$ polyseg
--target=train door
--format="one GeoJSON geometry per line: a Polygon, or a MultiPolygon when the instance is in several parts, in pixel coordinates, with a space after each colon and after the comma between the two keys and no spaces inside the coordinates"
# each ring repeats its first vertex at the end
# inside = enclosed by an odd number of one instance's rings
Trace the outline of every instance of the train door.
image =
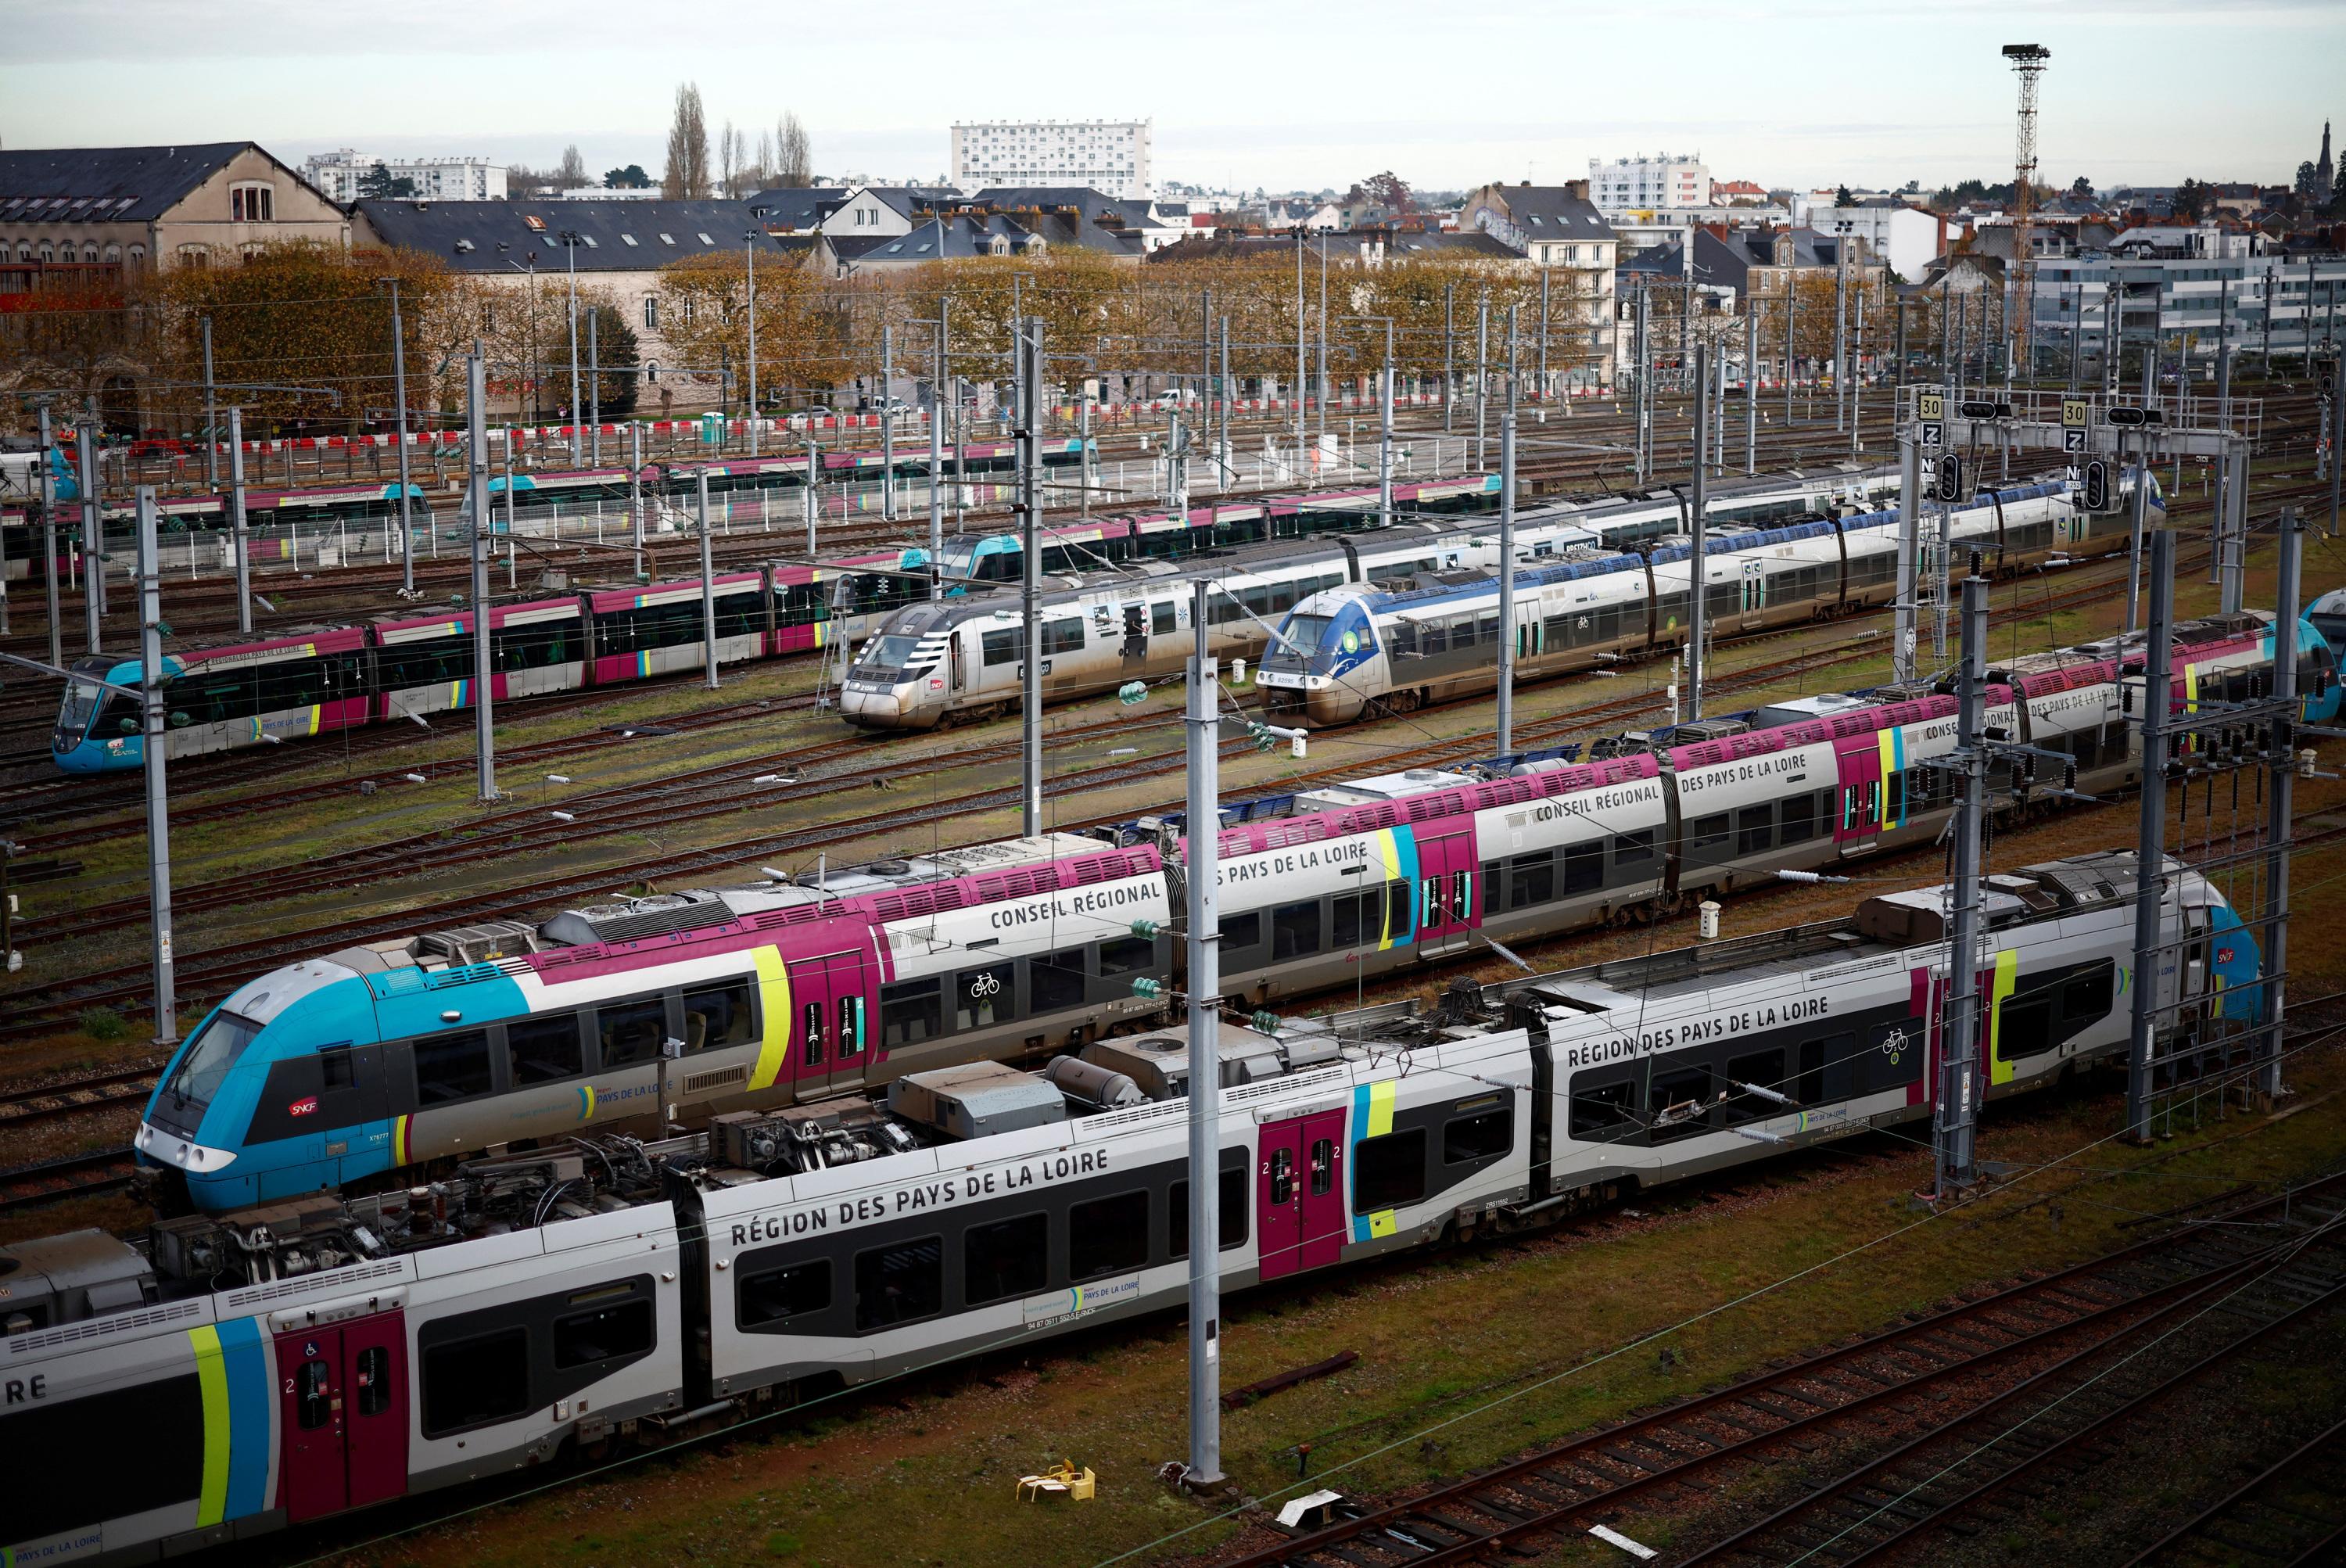
{"type": "Polygon", "coordinates": [[[1260,1126],[1257,1182],[1260,1277],[1265,1280],[1339,1261],[1345,1231],[1344,1135],[1346,1112],[1339,1108],[1260,1126]]]}
{"type": "Polygon", "coordinates": [[[1420,836],[1417,935],[1418,952],[1423,956],[1435,956],[1464,949],[1472,940],[1474,928],[1479,923],[1476,898],[1477,866],[1471,827],[1464,827],[1439,837],[1420,836]]]}
{"type": "Polygon", "coordinates": [[[291,1523],[401,1496],[406,1491],[407,1450],[406,1379],[403,1313],[394,1310],[332,1327],[298,1329],[275,1336],[280,1404],[280,1469],[279,1498],[291,1523]]]}
{"type": "Polygon", "coordinates": [[[1871,852],[1878,837],[1882,811],[1884,782],[1880,737],[1870,731],[1861,736],[1842,738],[1836,741],[1838,809],[1835,822],[1835,840],[1841,854],[1852,856],[1871,852]]]}
{"type": "Polygon", "coordinates": [[[872,1053],[868,1031],[862,955],[845,952],[788,964],[790,996],[796,1013],[792,1033],[797,1048],[793,1079],[801,1097],[861,1083],[872,1053]]]}
{"type": "Polygon", "coordinates": [[[1763,622],[1768,603],[1767,561],[1763,558],[1746,556],[1739,558],[1740,574],[1739,607],[1745,629],[1756,627],[1763,622]]]}

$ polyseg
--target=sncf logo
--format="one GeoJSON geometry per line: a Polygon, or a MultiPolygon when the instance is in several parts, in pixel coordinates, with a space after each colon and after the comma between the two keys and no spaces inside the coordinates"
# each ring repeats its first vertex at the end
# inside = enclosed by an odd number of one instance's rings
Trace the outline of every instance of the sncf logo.
{"type": "Polygon", "coordinates": [[[288,1106],[289,1115],[295,1116],[302,1116],[316,1113],[319,1108],[319,1101],[317,1096],[311,1095],[291,1103],[288,1106]]]}

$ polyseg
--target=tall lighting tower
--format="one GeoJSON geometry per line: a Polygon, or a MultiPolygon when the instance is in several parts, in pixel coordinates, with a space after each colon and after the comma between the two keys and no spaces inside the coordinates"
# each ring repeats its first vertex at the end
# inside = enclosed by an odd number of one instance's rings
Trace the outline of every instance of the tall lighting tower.
{"type": "Polygon", "coordinates": [[[2039,78],[2049,61],[2051,50],[2035,44],[2005,45],[2001,53],[2011,61],[2019,80],[2014,218],[2014,245],[2016,292],[2013,326],[2014,355],[2030,356],[2027,372],[2033,376],[2033,240],[2031,231],[2034,177],[2037,168],[2036,127],[2039,78]]]}

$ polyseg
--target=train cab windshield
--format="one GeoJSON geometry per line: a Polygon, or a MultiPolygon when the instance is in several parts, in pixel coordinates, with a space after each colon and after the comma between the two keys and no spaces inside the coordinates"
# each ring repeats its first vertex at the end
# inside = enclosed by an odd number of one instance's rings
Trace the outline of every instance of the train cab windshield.
{"type": "Polygon", "coordinates": [[[205,1108],[216,1095],[228,1073],[261,1030],[262,1025],[223,1010],[214,1013],[182,1050],[177,1064],[158,1092],[154,1105],[158,1119],[165,1120],[184,1135],[193,1136],[205,1108]]]}
{"type": "MultiPolygon", "coordinates": [[[[79,660],[73,667],[75,678],[66,682],[53,741],[56,751],[63,752],[76,748],[88,735],[106,689],[97,682],[105,677],[112,667],[111,660],[98,658],[79,660]]],[[[117,697],[117,701],[128,710],[128,699],[117,697]]]]}
{"type": "Polygon", "coordinates": [[[869,641],[852,670],[857,678],[894,684],[920,673],[922,669],[911,667],[920,639],[912,636],[882,635],[869,641]]]}
{"type": "Polygon", "coordinates": [[[1266,668],[1325,675],[1331,673],[1339,658],[1360,650],[1363,640],[1356,623],[1339,630],[1338,617],[1298,612],[1290,614],[1260,663],[1266,668]]]}

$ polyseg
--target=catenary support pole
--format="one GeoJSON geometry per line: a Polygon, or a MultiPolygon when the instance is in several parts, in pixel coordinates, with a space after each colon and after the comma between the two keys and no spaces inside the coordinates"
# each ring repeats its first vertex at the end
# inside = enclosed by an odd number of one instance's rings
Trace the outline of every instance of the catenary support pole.
{"type": "Polygon", "coordinates": [[[2329,400],[2331,430],[2328,535],[2335,539],[2340,533],[2341,469],[2346,469],[2346,374],[2340,373],[2346,366],[2341,366],[2333,354],[2332,390],[2329,400]]]}
{"type": "Polygon", "coordinates": [[[1796,380],[1797,345],[1796,337],[1799,271],[1793,269],[1786,270],[1786,305],[1784,376],[1784,421],[1789,430],[1794,416],[1794,384],[1796,380]]]}
{"type": "Polygon", "coordinates": [[[489,488],[489,456],[486,421],[485,361],[477,340],[467,360],[467,414],[470,468],[468,491],[471,519],[471,608],[474,618],[473,699],[475,712],[477,798],[480,805],[494,805],[499,798],[495,781],[490,616],[488,612],[489,545],[494,525],[489,488]]]}
{"type": "Polygon", "coordinates": [[[705,690],[719,690],[714,562],[707,469],[704,464],[697,473],[697,509],[699,556],[700,594],[703,626],[705,690]]]}
{"type": "Polygon", "coordinates": [[[759,455],[760,440],[760,409],[756,326],[755,255],[758,234],[753,231],[745,237],[746,312],[748,392],[748,453],[753,459],[759,455]]]}
{"type": "Polygon", "coordinates": [[[238,611],[238,628],[240,635],[250,636],[253,630],[251,579],[249,544],[247,500],[241,421],[241,405],[230,409],[230,542],[238,611]]]}
{"type": "MultiPolygon", "coordinates": [[[[586,383],[588,461],[590,467],[600,469],[601,421],[599,401],[600,374],[598,333],[599,308],[590,304],[586,315],[587,335],[587,379],[586,383]]],[[[753,437],[752,456],[755,452],[753,437]]]]}
{"type": "Polygon", "coordinates": [[[2161,528],[2150,534],[2147,639],[2140,704],[2141,764],[2130,1037],[2125,1132],[2135,1142],[2147,1142],[2150,1131],[2150,1099],[2161,992],[2177,969],[2162,938],[2162,904],[2165,897],[2166,728],[2170,692],[2174,570],[2172,531],[2161,528]]]}
{"type": "Polygon", "coordinates": [[[54,466],[57,461],[49,406],[45,402],[38,407],[38,447],[43,525],[43,544],[48,635],[48,661],[53,667],[64,667],[56,520],[58,505],[54,466]]]}
{"type": "Polygon", "coordinates": [[[1041,557],[1037,439],[1040,396],[1043,326],[1037,318],[1019,324],[1016,335],[1015,463],[1022,546],[1022,835],[1032,839],[1042,834],[1042,700],[1040,629],[1041,557]]]}
{"type": "Polygon", "coordinates": [[[1455,282],[1445,282],[1443,286],[1444,317],[1443,339],[1443,417],[1444,433],[1449,433],[1453,428],[1455,322],[1454,314],[1455,282]]]}
{"type": "Polygon", "coordinates": [[[1748,476],[1756,474],[1758,402],[1760,393],[1758,313],[1747,301],[1744,367],[1745,391],[1745,472],[1748,476]]]}
{"type": "Polygon", "coordinates": [[[568,265],[568,321],[570,392],[568,417],[570,462],[574,468],[580,466],[583,459],[581,441],[582,408],[578,329],[578,311],[576,284],[576,252],[581,237],[566,233],[564,241],[568,265]]]}
{"type": "Polygon", "coordinates": [[[1486,460],[1487,400],[1487,383],[1489,370],[1489,340],[1490,311],[1488,295],[1486,291],[1478,300],[1475,370],[1476,380],[1474,407],[1475,416],[1474,463],[1478,470],[1486,460]]]}
{"type": "Polygon", "coordinates": [[[1849,238],[1845,225],[1835,243],[1835,306],[1833,362],[1835,423],[1836,433],[1845,430],[1845,391],[1849,379],[1847,361],[1847,271],[1846,261],[1849,238]]]}
{"type": "Polygon", "coordinates": [[[638,570],[642,567],[641,553],[644,544],[645,523],[641,483],[641,475],[643,465],[641,445],[642,424],[631,415],[628,422],[629,438],[629,509],[631,545],[636,552],[638,570]]]}
{"type": "Polygon", "coordinates": [[[1513,704],[1515,672],[1515,531],[1517,413],[1512,407],[1503,413],[1500,431],[1499,599],[1499,636],[1496,702],[1496,754],[1503,759],[1513,753],[1513,704]]]}
{"type": "Polygon", "coordinates": [[[893,468],[893,434],[894,418],[892,405],[892,325],[883,324],[882,338],[882,367],[880,398],[882,423],[882,461],[881,480],[883,520],[893,520],[895,516],[895,486],[893,468]]]}
{"type": "Polygon", "coordinates": [[[1943,1199],[1975,1183],[1974,1136],[1979,1094],[1976,1054],[1980,1039],[1978,981],[1981,851],[1985,807],[1987,581],[1972,572],[1963,581],[1955,763],[1960,769],[1956,809],[1951,826],[1951,879],[1946,896],[1945,926],[1949,932],[1946,1000],[1941,1013],[1941,1073],[1935,1117],[1935,1195],[1943,1199]]]}
{"type": "Polygon", "coordinates": [[[1698,345],[1695,351],[1695,397],[1690,513],[1692,547],[1689,561],[1688,669],[1688,718],[1699,720],[1703,716],[1707,608],[1706,548],[1707,517],[1708,347],[1698,345]]]}
{"type": "Polygon", "coordinates": [[[154,486],[139,486],[137,493],[138,540],[138,581],[141,645],[142,748],[148,858],[154,1028],[154,1043],[168,1046],[177,1042],[167,783],[168,716],[162,647],[161,578],[158,540],[158,504],[154,486]]]}
{"type": "Polygon", "coordinates": [[[2301,521],[2296,507],[2284,508],[2278,522],[2278,558],[2274,613],[2273,696],[2284,716],[2274,718],[2266,834],[2265,972],[2272,980],[2265,1008],[2270,1035],[2258,1086],[2268,1098],[2280,1095],[2285,1017],[2290,859],[2293,832],[2294,732],[2299,716],[2292,704],[2296,696],[2302,537],[2301,521]]]}
{"type": "MultiPolygon", "coordinates": [[[[412,597],[415,591],[413,570],[413,534],[412,523],[408,412],[404,369],[403,323],[398,278],[390,280],[393,310],[394,394],[398,406],[397,426],[399,504],[398,507],[403,596],[412,597]]],[[[240,476],[240,455],[232,459],[232,465],[240,476]]],[[[249,624],[240,628],[250,631],[249,624]]]]}
{"type": "Polygon", "coordinates": [[[1218,901],[1219,687],[1210,645],[1209,584],[1200,578],[1192,589],[1193,654],[1187,671],[1188,703],[1185,879],[1189,1086],[1188,1117],[1189,1461],[1184,1482],[1194,1491],[1220,1486],[1219,1303],[1219,941],[1218,901]]]}
{"type": "Polygon", "coordinates": [[[1898,436],[1900,474],[1899,528],[1897,556],[1897,593],[1893,611],[1893,679],[1902,682],[1916,679],[1917,620],[1920,584],[1921,463],[1919,447],[1911,433],[1898,436]]]}
{"type": "Polygon", "coordinates": [[[1390,527],[1393,521],[1393,486],[1392,482],[1394,379],[1393,349],[1393,323],[1389,317],[1386,321],[1386,353],[1381,376],[1380,397],[1379,517],[1381,526],[1390,527]]]}
{"type": "MultiPolygon", "coordinates": [[[[201,340],[205,402],[205,423],[204,443],[206,482],[208,488],[216,491],[218,486],[218,449],[219,435],[218,422],[211,317],[208,314],[201,318],[201,340]]],[[[394,294],[394,328],[396,335],[396,299],[394,294]]]]}
{"type": "Polygon", "coordinates": [[[942,554],[944,535],[943,458],[944,398],[945,394],[945,362],[944,320],[941,302],[929,421],[929,448],[927,460],[930,582],[928,595],[933,602],[944,597],[942,554]]]}
{"type": "Polygon", "coordinates": [[[94,423],[86,421],[77,431],[83,525],[83,594],[85,601],[86,652],[93,656],[101,652],[102,619],[106,610],[103,518],[94,423]]]}

